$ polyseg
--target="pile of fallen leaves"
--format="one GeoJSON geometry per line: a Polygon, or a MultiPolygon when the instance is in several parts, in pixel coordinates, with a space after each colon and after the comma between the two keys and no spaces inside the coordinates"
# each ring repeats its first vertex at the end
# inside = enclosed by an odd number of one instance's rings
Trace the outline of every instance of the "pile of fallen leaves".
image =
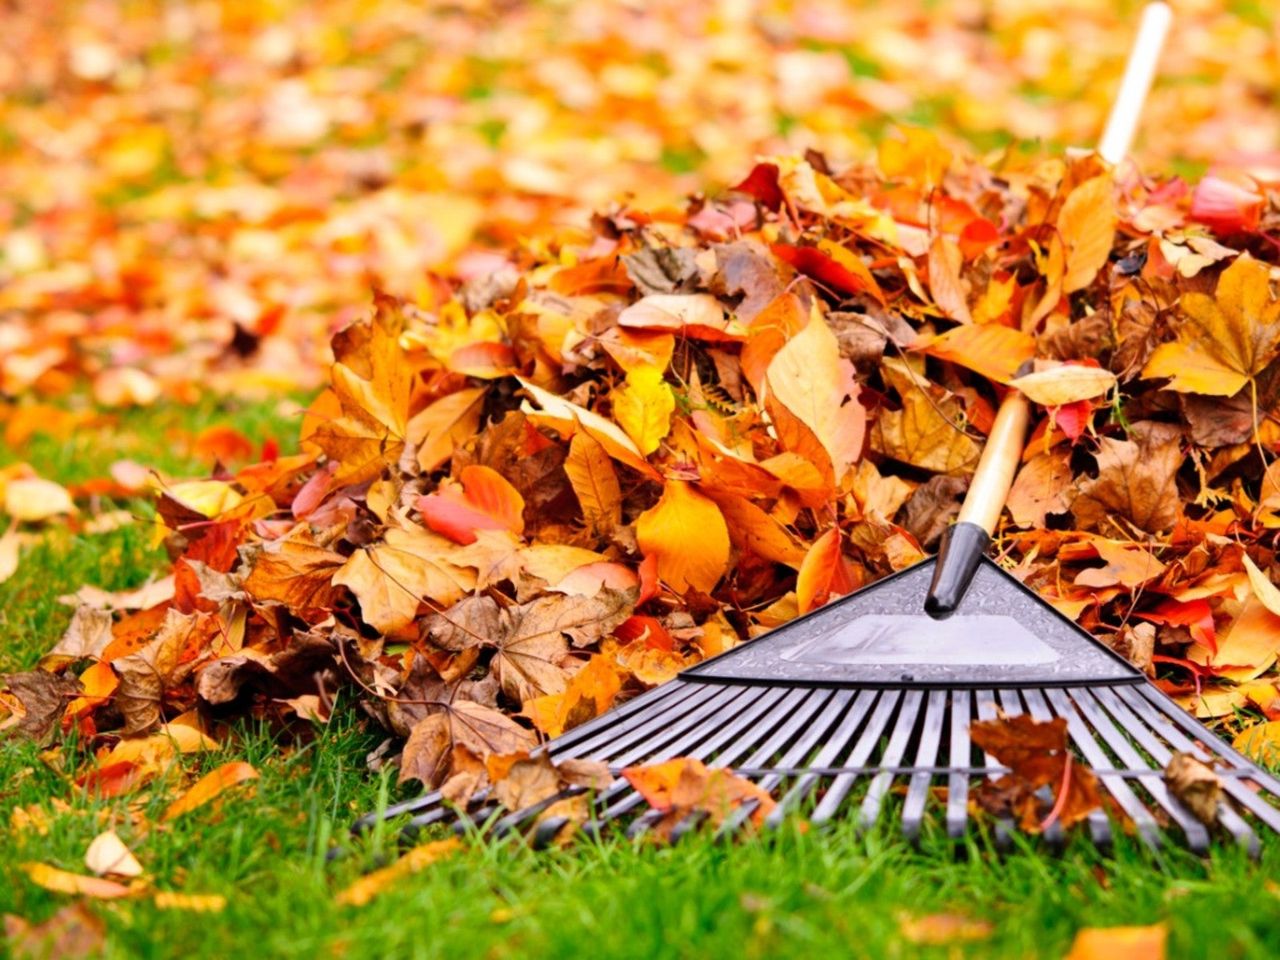
{"type": "MultiPolygon", "coordinates": [[[[954,517],[1002,392],[1014,385],[1034,401],[1033,430],[992,551],[1001,565],[1062,612],[1140,666],[1200,715],[1264,718],[1244,734],[1258,746],[1279,742],[1280,592],[1273,583],[1280,512],[1280,312],[1276,197],[1264,171],[1216,173],[1193,186],[1081,155],[974,161],[918,131],[884,141],[875,164],[832,172],[821,155],[768,159],[719,201],[696,199],[680,214],[621,207],[522,252],[518,270],[431,288],[425,306],[378,295],[370,316],[335,335],[330,385],[307,410],[300,453],[164,488],[156,522],[174,560],[171,577],[127,596],[93,593],[37,670],[5,678],[6,725],[46,742],[73,731],[97,752],[75,775],[86,790],[119,795],[163,774],[177,750],[198,749],[234,716],[271,718],[284,730],[326,721],[343,690],[395,737],[374,761],[399,764],[399,778],[466,792],[507,774],[522,751],[767,630],[927,556],[954,517]]],[[[688,771],[672,768],[669,785],[646,784],[672,804],[688,771]]],[[[527,778],[592,775],[531,767],[527,778]]]]}
{"type": "MultiPolygon", "coordinates": [[[[428,268],[468,277],[517,266],[550,224],[586,222],[590,211],[625,195],[650,208],[687,193],[734,182],[748,157],[817,148],[832,156],[860,156],[893,120],[949,129],[991,146],[1008,137],[1068,144],[1092,142],[1112,99],[1134,26],[1131,4],[1039,2],[784,0],[650,0],[417,2],[413,0],[78,0],[12,0],[0,48],[0,394],[57,396],[89,386],[99,406],[147,405],[162,397],[190,400],[209,390],[263,393],[321,383],[330,335],[355,317],[371,283],[418,302],[428,268]]],[[[1152,163],[1217,161],[1237,151],[1274,150],[1280,127],[1273,104],[1280,68],[1273,17],[1264,4],[1179,0],[1176,24],[1148,110],[1140,156],[1152,163]]]]}

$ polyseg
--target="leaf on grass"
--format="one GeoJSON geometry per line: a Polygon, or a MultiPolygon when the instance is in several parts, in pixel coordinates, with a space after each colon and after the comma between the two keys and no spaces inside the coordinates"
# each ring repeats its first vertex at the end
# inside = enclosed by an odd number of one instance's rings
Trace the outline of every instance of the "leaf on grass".
{"type": "Polygon", "coordinates": [[[973,918],[961,913],[939,913],[916,916],[903,912],[897,917],[899,933],[908,943],[930,946],[941,946],[950,944],[975,942],[989,939],[994,934],[994,927],[990,922],[973,918]]]}
{"type": "Polygon", "coordinates": [[[86,605],[82,605],[77,608],[67,629],[55,647],[40,659],[40,668],[55,672],[79,660],[99,658],[113,639],[112,629],[113,619],[110,612],[86,605]]]}
{"type": "Polygon", "coordinates": [[[69,703],[83,691],[80,681],[74,677],[54,675],[42,669],[31,672],[5,675],[3,688],[9,696],[8,701],[19,708],[0,725],[0,731],[12,729],[21,736],[43,744],[52,735],[69,703]]]}
{"type": "Polygon", "coordinates": [[[1272,767],[1280,765],[1280,720],[1272,720],[1257,723],[1243,729],[1236,736],[1232,744],[1234,748],[1257,762],[1272,767]]]}
{"type": "Polygon", "coordinates": [[[1194,291],[1182,294],[1181,309],[1185,317],[1175,341],[1159,345],[1148,361],[1142,375],[1147,378],[1168,377],[1170,390],[1217,396],[1233,396],[1272,362],[1280,351],[1280,301],[1271,296],[1268,266],[1244,254],[1221,274],[1213,297],[1194,291]]]}
{"type": "Polygon", "coordinates": [[[98,956],[105,950],[106,925],[82,900],[63,906],[43,923],[33,924],[12,914],[6,914],[4,918],[5,942],[14,960],[70,960],[74,958],[98,956]]]}
{"type": "Polygon", "coordinates": [[[109,875],[126,878],[139,877],[143,872],[143,868],[134,855],[113,830],[107,830],[95,837],[87,849],[84,858],[86,867],[93,873],[100,876],[109,875]]]}
{"type": "Polygon", "coordinates": [[[37,522],[51,519],[56,516],[74,513],[76,509],[70,493],[62,486],[52,481],[37,477],[27,477],[10,480],[3,486],[3,503],[5,512],[17,522],[37,522]]]}
{"type": "Polygon", "coordinates": [[[636,522],[636,540],[646,556],[657,556],[659,578],[677,592],[682,593],[692,588],[708,594],[727,570],[730,551],[729,533],[724,518],[715,502],[683,480],[669,480],[658,503],[640,515],[636,522]]]}
{"type": "Polygon", "coordinates": [[[259,774],[253,766],[243,761],[235,761],[223,765],[205,775],[180,797],[168,806],[161,818],[163,822],[171,821],[209,802],[226,790],[241,783],[258,778],[259,774]]]}
{"type": "Polygon", "coordinates": [[[19,538],[17,524],[10,524],[0,538],[0,584],[4,583],[15,574],[19,567],[20,551],[21,542],[19,538]]]}
{"type": "Polygon", "coordinates": [[[1063,960],[1164,960],[1166,955],[1167,925],[1163,922],[1147,926],[1124,926],[1105,928],[1085,928],[1078,931],[1071,947],[1063,960]]]}
{"type": "Polygon", "coordinates": [[[115,881],[99,877],[78,874],[63,870],[44,863],[28,862],[20,865],[21,869],[33,883],[47,890],[54,892],[101,899],[114,899],[127,896],[131,893],[130,888],[115,881]]]}
{"type": "Polygon", "coordinates": [[[223,911],[228,903],[226,897],[219,894],[194,894],[166,891],[156,891],[152,898],[152,904],[158,910],[180,910],[199,913],[217,913],[223,911]]]}
{"type": "Polygon", "coordinates": [[[394,863],[360,878],[340,892],[335,899],[339,905],[361,907],[370,902],[381,893],[398,885],[401,881],[434,863],[452,856],[462,849],[462,841],[455,837],[431,842],[415,847],[394,863]]]}

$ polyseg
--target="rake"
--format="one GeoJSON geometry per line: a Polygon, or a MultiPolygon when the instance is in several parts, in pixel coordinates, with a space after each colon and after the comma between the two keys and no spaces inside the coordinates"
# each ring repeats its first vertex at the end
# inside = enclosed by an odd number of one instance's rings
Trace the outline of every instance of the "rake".
{"type": "MultiPolygon", "coordinates": [[[[1029,421],[1029,403],[1014,389],[1003,400],[958,517],[943,539],[938,555],[686,671],[671,681],[543,745],[554,763],[572,758],[605,761],[611,770],[683,757],[730,770],[780,798],[764,822],[771,827],[801,809],[815,825],[851,814],[864,829],[881,819],[889,796],[901,793],[901,830],[910,841],[918,839],[927,818],[940,812],[948,835],[959,840],[969,828],[969,798],[977,783],[1009,772],[970,740],[971,723],[1024,713],[1041,722],[1064,718],[1070,742],[1145,845],[1157,848],[1171,825],[1193,852],[1206,853],[1216,830],[1257,855],[1259,824],[1280,832],[1280,783],[1223,742],[1147,681],[1143,673],[1063,616],[984,555],[1020,459],[1029,421]],[[1167,786],[1163,770],[1176,753],[1188,753],[1215,767],[1224,794],[1212,824],[1203,823],[1167,786]]],[[[553,839],[569,821],[546,813],[557,801],[589,791],[574,787],[528,808],[508,812],[484,791],[459,808],[435,792],[365,816],[353,828],[360,833],[382,820],[410,815],[405,829],[410,836],[434,824],[484,826],[499,834],[533,825],[534,844],[553,839]]],[[[1113,165],[1126,154],[1169,18],[1167,6],[1149,5],[1099,152],[1113,165]]],[[[621,819],[632,837],[645,833],[663,819],[625,779],[588,793],[590,835],[621,819]]],[[[1112,845],[1113,821],[1099,808],[1086,819],[1091,840],[1103,849],[1112,845]]],[[[718,825],[718,836],[728,836],[748,825],[755,809],[750,801],[730,812],[718,825]]],[[[670,831],[672,840],[700,825],[706,815],[690,814],[670,831]]],[[[995,820],[997,846],[1010,844],[1012,820],[995,820]]],[[[1050,822],[1043,835],[1052,846],[1064,842],[1064,828],[1050,822]]]]}

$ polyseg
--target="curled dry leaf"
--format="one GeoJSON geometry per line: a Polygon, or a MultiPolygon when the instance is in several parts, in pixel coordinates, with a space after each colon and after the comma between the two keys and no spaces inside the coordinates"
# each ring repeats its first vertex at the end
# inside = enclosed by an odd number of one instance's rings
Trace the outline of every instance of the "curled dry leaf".
{"type": "Polygon", "coordinates": [[[95,837],[87,849],[84,858],[86,867],[93,873],[100,876],[109,875],[126,878],[139,877],[143,872],[143,868],[134,855],[113,830],[107,830],[95,837]]]}
{"type": "Polygon", "coordinates": [[[1199,821],[1207,825],[1215,824],[1223,793],[1221,778],[1208,766],[1194,755],[1179,751],[1172,756],[1164,771],[1164,777],[1171,793],[1181,801],[1199,821]]]}

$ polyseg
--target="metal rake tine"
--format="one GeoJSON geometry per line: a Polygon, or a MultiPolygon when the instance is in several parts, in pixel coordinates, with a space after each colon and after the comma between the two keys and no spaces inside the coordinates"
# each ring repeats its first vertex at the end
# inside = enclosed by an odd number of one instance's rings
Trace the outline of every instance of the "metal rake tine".
{"type": "Polygon", "coordinates": [[[359,836],[380,822],[384,822],[405,814],[423,811],[435,804],[443,802],[443,798],[439,791],[433,791],[423,795],[391,805],[382,811],[374,811],[363,815],[352,824],[350,833],[359,836]]]}
{"type": "MultiPolygon", "coordinates": [[[[800,763],[828,729],[829,721],[812,724],[799,738],[788,746],[788,742],[800,729],[804,722],[784,724],[771,738],[752,755],[745,765],[750,768],[762,766],[781,749],[786,748],[775,766],[792,767],[800,763]]],[[[756,804],[747,802],[739,807],[724,820],[716,835],[719,840],[739,829],[754,812],[756,804]]],[[[821,711],[826,705],[833,691],[815,687],[806,701],[806,706],[811,706],[810,716],[815,715],[821,720],[821,711]]],[[[781,774],[769,774],[760,778],[758,785],[765,791],[771,791],[783,778],[781,774]]]]}
{"type": "MultiPolygon", "coordinates": [[[[1162,705],[1159,700],[1150,701],[1145,690],[1131,692],[1124,690],[1124,700],[1175,748],[1193,755],[1204,752],[1197,748],[1196,744],[1179,729],[1181,719],[1168,710],[1156,711],[1162,705]]],[[[1280,811],[1233,776],[1222,777],[1224,791],[1274,831],[1280,832],[1280,811]]],[[[1266,781],[1274,782],[1273,778],[1259,771],[1239,754],[1222,743],[1231,752],[1222,754],[1227,760],[1238,759],[1240,763],[1230,763],[1231,769],[1247,771],[1248,778],[1261,777],[1261,785],[1270,791],[1266,781]]],[[[1186,714],[1181,708],[1170,702],[1173,710],[1186,714]]],[[[1199,725],[1191,721],[1193,734],[1205,732],[1193,729],[1199,725]]]]}
{"type": "MultiPolygon", "coordinates": [[[[1153,760],[1163,768],[1169,763],[1172,753],[1151,728],[1133,712],[1114,691],[1108,688],[1099,688],[1094,695],[1126,731],[1136,739],[1153,760]]],[[[1256,857],[1260,852],[1260,842],[1255,832],[1229,804],[1221,803],[1218,810],[1218,820],[1234,837],[1237,843],[1248,850],[1251,856],[1256,857]]]]}
{"type": "MultiPolygon", "coordinates": [[[[928,768],[935,765],[947,708],[947,692],[941,689],[929,690],[923,724],[915,757],[915,766],[928,768]]],[[[921,771],[912,775],[904,802],[902,819],[904,836],[913,843],[918,840],[933,773],[921,771]]]]}
{"type": "Polygon", "coordinates": [[[700,685],[683,682],[677,679],[648,691],[562,734],[545,745],[554,754],[569,750],[621,722],[630,719],[639,713],[649,711],[661,705],[665,707],[678,701],[693,694],[700,685]]]}
{"type": "Polygon", "coordinates": [[[951,692],[949,761],[953,771],[948,777],[948,790],[945,816],[947,833],[953,839],[960,839],[966,833],[968,815],[967,810],[969,786],[969,776],[968,769],[971,765],[972,753],[969,730],[971,714],[971,693],[967,690],[956,690],[951,692]]]}
{"type": "MultiPolygon", "coordinates": [[[[1112,844],[1112,830],[1110,821],[1105,812],[1099,809],[1089,812],[1087,819],[1093,841],[1100,848],[1109,848],[1112,844]]],[[[1032,717],[1039,722],[1050,722],[1054,717],[1041,690],[1023,690],[1025,702],[1032,717]]]]}
{"type": "MultiPolygon", "coordinates": [[[[844,761],[845,765],[853,767],[863,766],[877,747],[883,732],[896,706],[898,697],[896,691],[883,691],[870,717],[844,761]]],[[[835,816],[857,778],[857,774],[838,774],[826,790],[811,819],[816,823],[824,823],[835,816]]]]}
{"type": "Polygon", "coordinates": [[[1073,700],[1092,726],[1122,763],[1133,769],[1149,768],[1151,774],[1139,777],[1139,782],[1183,831],[1188,845],[1194,853],[1201,854],[1208,851],[1210,839],[1207,829],[1180,801],[1169,793],[1163,778],[1163,771],[1154,769],[1115,726],[1100,704],[1087,689],[1073,690],[1073,700]]]}
{"type": "MultiPolygon", "coordinates": [[[[923,694],[921,690],[907,690],[900,698],[895,726],[880,761],[882,767],[892,767],[898,765],[914,730],[923,694]]],[[[879,818],[881,807],[894,778],[895,774],[887,770],[882,770],[871,779],[860,810],[859,823],[863,829],[870,829],[879,818]]]]}
{"type": "MultiPolygon", "coordinates": [[[[811,766],[822,767],[831,765],[853,738],[875,699],[875,691],[862,690],[858,694],[824,745],[812,759],[811,766]]],[[[803,800],[820,778],[818,774],[806,774],[801,776],[766,819],[766,826],[777,827],[785,815],[803,800]]]]}
{"type": "Polygon", "coordinates": [[[1047,689],[1046,694],[1055,712],[1067,721],[1069,737],[1116,802],[1137,828],[1139,838],[1153,850],[1160,848],[1162,837],[1158,825],[1148,809],[1132,791],[1121,775],[1117,771],[1103,748],[1093,737],[1080,712],[1061,689],[1047,689]]]}
{"type": "Polygon", "coordinates": [[[660,733],[678,722],[685,722],[690,717],[701,717],[714,710],[718,703],[732,698],[741,688],[730,686],[716,686],[704,685],[694,689],[689,696],[623,722],[621,732],[610,728],[567,749],[553,751],[552,758],[589,758],[603,747],[613,751],[643,740],[656,732],[660,733]]]}
{"type": "MultiPolygon", "coordinates": [[[[977,715],[979,720],[993,720],[997,718],[996,702],[992,690],[978,690],[973,693],[977,715]]],[[[1013,825],[1011,817],[996,817],[994,828],[995,838],[997,849],[1004,851],[1010,848],[1013,825]]],[[[987,779],[993,781],[999,778],[1000,774],[993,771],[1001,766],[992,755],[983,751],[983,765],[992,772],[988,773],[987,779]]]]}
{"type": "MultiPolygon", "coordinates": [[[[1002,710],[1009,716],[1016,716],[1024,713],[1022,700],[1016,690],[1000,689],[998,694],[1002,710]]],[[[1060,822],[1055,819],[1043,830],[1042,834],[1046,842],[1056,848],[1061,847],[1065,842],[1065,833],[1060,822]]],[[[1054,798],[1049,788],[1042,788],[1043,793],[1047,796],[1051,804],[1054,798]]]]}

